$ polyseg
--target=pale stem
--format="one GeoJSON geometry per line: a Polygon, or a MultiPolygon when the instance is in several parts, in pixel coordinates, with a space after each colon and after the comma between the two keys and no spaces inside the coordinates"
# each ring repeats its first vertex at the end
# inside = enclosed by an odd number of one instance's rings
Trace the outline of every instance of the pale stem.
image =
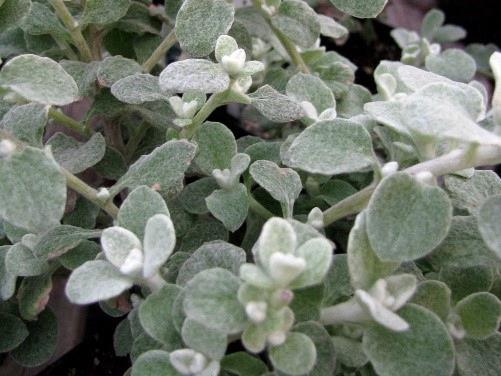
{"type": "Polygon", "coordinates": [[[157,273],[151,277],[150,278],[145,280],[145,283],[151,291],[151,292],[155,292],[159,290],[164,286],[166,285],[166,281],[163,279],[159,273],[157,273]]]}
{"type": "MultiPolygon", "coordinates": [[[[436,177],[474,167],[489,165],[493,165],[501,163],[501,147],[485,145],[477,147],[473,155],[471,148],[455,150],[442,156],[415,165],[408,168],[403,171],[413,175],[427,171],[436,177]]],[[[324,212],[324,224],[327,226],[344,217],[358,213],[364,209],[376,187],[375,185],[371,185],[336,204],[324,212]]]]}
{"type": "Polygon", "coordinates": [[[356,301],[352,299],[336,305],[324,308],[321,311],[320,320],[323,325],[332,325],[348,323],[356,323],[365,321],[368,319],[367,315],[364,311],[356,301]]]}
{"type": "Polygon", "coordinates": [[[76,47],[80,53],[82,58],[86,62],[92,61],[92,54],[88,44],[83,35],[80,27],[77,21],[73,17],[66,6],[63,0],[49,0],[59,18],[63,23],[67,29],[76,47]]]}
{"type": "Polygon", "coordinates": [[[149,58],[144,62],[142,66],[144,72],[150,72],[155,66],[165,55],[170,48],[176,43],[176,38],[175,31],[173,28],[169,33],[155,50],[149,58]]]}
{"type": "Polygon", "coordinates": [[[80,134],[87,137],[94,132],[89,128],[77,121],[66,115],[62,112],[56,109],[51,107],[48,112],[48,116],[59,124],[80,134]]]}

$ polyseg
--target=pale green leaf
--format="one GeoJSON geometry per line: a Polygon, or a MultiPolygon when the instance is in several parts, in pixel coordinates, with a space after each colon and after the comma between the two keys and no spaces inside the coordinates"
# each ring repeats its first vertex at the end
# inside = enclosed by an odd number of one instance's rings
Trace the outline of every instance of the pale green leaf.
{"type": "Polygon", "coordinates": [[[180,376],[176,369],[171,365],[169,358],[169,353],[165,351],[159,350],[150,350],[142,354],[137,358],[132,367],[131,376],[180,376]]]}
{"type": "Polygon", "coordinates": [[[282,123],[288,122],[302,118],[304,116],[304,112],[301,106],[289,97],[280,93],[270,86],[266,85],[261,87],[253,93],[249,95],[252,101],[252,105],[264,116],[273,122],[282,123]]]}
{"type": "Polygon", "coordinates": [[[163,100],[167,100],[169,98],[161,92],[158,77],[147,74],[133,74],[116,81],[111,87],[111,92],[116,98],[122,102],[130,104],[141,104],[148,102],[163,100]]]}
{"type": "Polygon", "coordinates": [[[260,376],[266,373],[268,370],[265,363],[258,358],[254,357],[249,354],[245,352],[236,352],[227,355],[222,359],[221,364],[222,369],[238,376],[260,376]]]}
{"type": "Polygon", "coordinates": [[[168,65],[161,73],[159,79],[159,84],[162,91],[172,93],[183,93],[191,91],[197,91],[205,93],[216,93],[224,91],[229,87],[230,79],[227,73],[220,65],[204,59],[188,59],[175,62],[168,65]]]}
{"type": "Polygon", "coordinates": [[[28,337],[29,333],[26,326],[22,320],[16,316],[12,314],[0,312],[0,353],[7,352],[14,349],[18,346],[28,337]]]}
{"type": "Polygon", "coordinates": [[[139,186],[131,192],[129,194],[120,207],[117,218],[118,225],[132,231],[139,239],[143,239],[146,225],[148,219],[157,214],[163,214],[167,216],[170,216],[166,203],[160,194],[147,186],[139,186]]]}
{"type": "Polygon", "coordinates": [[[501,213],[501,195],[495,195],[486,200],[480,208],[478,218],[479,229],[483,239],[489,248],[496,254],[499,259],[501,259],[501,221],[500,217],[501,213]]]}
{"type": "Polygon", "coordinates": [[[451,298],[451,291],[445,283],[433,280],[426,280],[418,284],[417,289],[410,302],[424,307],[436,314],[445,322],[450,312],[451,298]]]}
{"type": "Polygon", "coordinates": [[[37,316],[46,308],[53,285],[52,282],[52,274],[49,273],[44,275],[33,277],[24,278],[18,289],[17,297],[19,308],[19,312],[22,318],[30,321],[37,320],[37,316]]]}
{"type": "Polygon", "coordinates": [[[42,147],[42,138],[48,118],[48,107],[41,104],[33,103],[22,105],[13,107],[5,114],[0,123],[0,128],[5,130],[21,141],[37,147],[42,147]]]}
{"type": "Polygon", "coordinates": [[[244,308],[237,299],[237,292],[240,285],[239,279],[229,271],[219,268],[214,268],[203,271],[199,273],[186,284],[185,297],[183,306],[187,317],[203,323],[210,328],[221,330],[228,334],[237,333],[243,330],[247,324],[247,317],[245,313],[244,308]]]}
{"type": "Polygon", "coordinates": [[[464,339],[466,340],[456,342],[456,357],[457,371],[460,376],[482,375],[483,376],[498,376],[501,365],[501,358],[499,355],[501,352],[501,335],[499,332],[484,340],[464,339]]]}
{"type": "Polygon", "coordinates": [[[78,304],[88,304],[112,298],[118,295],[132,286],[133,282],[130,278],[120,273],[113,265],[106,261],[99,260],[95,261],[89,261],[73,271],[66,285],[66,294],[71,302],[78,304]]]}
{"type": "Polygon", "coordinates": [[[193,214],[204,214],[209,212],[205,200],[205,198],[211,194],[215,190],[219,188],[219,186],[213,177],[204,177],[185,186],[179,197],[180,202],[184,210],[193,214]]]}
{"type": "Polygon", "coordinates": [[[247,216],[249,205],[249,201],[246,187],[241,183],[239,183],[230,190],[222,189],[214,191],[211,195],[206,198],[207,207],[213,216],[221,221],[228,230],[232,232],[236,231],[244,222],[247,216]]]}
{"type": "Polygon", "coordinates": [[[119,268],[123,265],[132,250],[135,249],[141,250],[142,248],[141,242],[134,233],[124,228],[118,226],[114,226],[105,229],[102,233],[101,238],[101,244],[106,258],[115,266],[119,268]]]}
{"type": "Polygon", "coordinates": [[[131,3],[131,0],[86,0],[82,18],[82,24],[96,24],[103,25],[115,22],[126,15],[128,9],[131,3]]]}
{"type": "Polygon", "coordinates": [[[194,350],[207,356],[209,359],[218,360],[222,359],[226,351],[227,343],[227,338],[226,333],[213,329],[207,327],[201,323],[187,318],[184,322],[182,329],[182,338],[185,345],[194,350]]]}
{"type": "Polygon", "coordinates": [[[342,11],[352,16],[360,18],[375,18],[382,11],[386,4],[388,0],[330,0],[332,4],[342,11]]]}
{"type": "Polygon", "coordinates": [[[333,94],[330,88],[317,76],[310,74],[297,73],[288,81],[286,89],[287,96],[293,99],[299,103],[306,101],[312,103],[319,114],[326,110],[336,106],[336,102],[333,94]]]}
{"type": "Polygon", "coordinates": [[[440,244],[448,232],[452,217],[452,206],[449,199],[444,191],[438,187],[425,185],[406,173],[395,173],[382,181],[371,198],[367,211],[367,230],[369,241],[377,256],[384,261],[410,261],[424,256],[429,253],[440,244]]]}
{"type": "Polygon", "coordinates": [[[438,55],[431,54],[426,57],[426,68],[432,72],[446,77],[454,81],[469,83],[473,78],[477,69],[475,61],[471,56],[462,50],[452,48],[444,51],[438,55]]]}
{"type": "Polygon", "coordinates": [[[79,89],[79,93],[81,97],[87,97],[95,95],[97,87],[96,82],[97,76],[97,70],[99,66],[99,63],[95,61],[88,63],[86,63],[79,61],[62,60],[59,63],[69,75],[73,77],[79,89]]]}
{"type": "Polygon", "coordinates": [[[38,2],[32,2],[28,16],[23,21],[21,25],[22,30],[31,35],[39,35],[48,34],[57,38],[62,38],[66,39],[69,34],[57,17],[50,8],[43,4],[38,2]]]}
{"type": "Polygon", "coordinates": [[[362,343],[354,339],[337,336],[333,336],[331,339],[333,343],[336,354],[336,358],[338,362],[350,367],[358,368],[363,366],[368,363],[368,359],[362,348],[362,343]]]}
{"type": "Polygon", "coordinates": [[[320,31],[322,35],[329,37],[333,39],[340,39],[345,37],[349,35],[349,30],[344,26],[340,23],[330,17],[318,13],[317,18],[320,24],[321,29],[320,31]]]}
{"type": "Polygon", "coordinates": [[[288,165],[312,173],[316,173],[324,175],[330,175],[356,172],[368,168],[374,163],[371,137],[361,124],[339,118],[331,121],[321,121],[305,129],[293,142],[287,151],[285,157],[288,165]]]}
{"type": "Polygon", "coordinates": [[[319,323],[312,321],[297,324],[294,328],[294,331],[302,333],[308,336],[313,342],[315,346],[317,355],[316,358],[316,363],[313,369],[307,374],[311,376],[330,376],[333,374],[336,367],[336,352],[332,341],[326,329],[319,323]]]}
{"type": "Polygon", "coordinates": [[[290,254],[294,252],[297,246],[297,237],[293,227],[289,222],[281,218],[272,218],[267,221],[263,227],[257,243],[255,247],[259,261],[265,268],[269,270],[270,258],[273,253],[278,252],[285,254],[290,254]]]}
{"type": "Polygon", "coordinates": [[[289,375],[296,376],[303,375],[311,371],[315,365],[317,356],[315,345],[311,339],[307,336],[305,334],[292,332],[288,334],[286,341],[281,346],[272,347],[269,351],[269,355],[271,362],[276,369],[289,375]]]}
{"type": "Polygon", "coordinates": [[[235,10],[232,5],[223,0],[186,0],[177,13],[175,29],[176,36],[183,50],[187,51],[190,55],[196,57],[207,56],[214,50],[218,37],[228,32],[233,22],[235,10]]]}
{"type": "Polygon", "coordinates": [[[19,25],[29,12],[31,4],[31,0],[4,0],[0,8],[0,33],[4,33],[6,31],[19,25]]]}
{"type": "Polygon", "coordinates": [[[168,259],[174,249],[176,242],[176,236],[173,223],[169,217],[164,214],[156,214],[147,221],[145,229],[143,245],[144,247],[144,266],[143,275],[146,279],[152,277],[168,259]]]}
{"type": "Polygon", "coordinates": [[[411,327],[405,332],[395,332],[380,326],[373,326],[367,329],[363,338],[363,348],[378,375],[385,376],[418,375],[426,374],[440,376],[447,376],[452,374],[454,367],[454,351],[453,342],[446,327],[436,315],[422,307],[411,304],[403,308],[398,313],[411,327]]]}
{"type": "Polygon", "coordinates": [[[442,267],[438,275],[438,279],[446,283],[452,292],[451,297],[453,302],[456,302],[469,295],[478,292],[483,292],[488,291],[492,288],[494,280],[494,273],[492,265],[475,265],[462,267],[448,266],[442,267]]]}
{"type": "Polygon", "coordinates": [[[461,320],[462,327],[465,331],[467,337],[477,339],[485,339],[494,334],[498,330],[501,319],[501,303],[495,295],[485,292],[479,292],[466,297],[457,303],[455,309],[461,320]]]}
{"type": "Polygon", "coordinates": [[[301,0],[283,0],[280,5],[276,14],[271,17],[271,22],[274,27],[279,30],[289,38],[296,44],[305,48],[309,47],[316,42],[320,35],[320,24],[318,20],[317,15],[313,9],[305,2],[301,0]]]}
{"type": "Polygon", "coordinates": [[[321,283],[330,268],[332,261],[333,246],[327,239],[321,237],[309,240],[296,249],[295,255],[305,260],[306,264],[306,267],[302,273],[292,282],[291,287],[294,288],[302,288],[321,283]]]}
{"type": "Polygon", "coordinates": [[[107,87],[112,87],[113,84],[122,79],[129,76],[137,74],[142,72],[142,67],[135,61],[131,59],[128,59],[118,55],[119,56],[111,56],[106,58],[100,62],[97,72],[97,79],[100,85],[107,87]]]}
{"type": "Polygon", "coordinates": [[[98,163],[105,156],[106,144],[104,137],[99,133],[95,133],[87,142],[83,143],[78,141],[74,138],[63,133],[58,132],[47,141],[47,144],[51,146],[51,150],[56,161],[65,169],[75,174],[82,172],[98,163]]]}
{"type": "Polygon", "coordinates": [[[11,246],[0,246],[0,300],[7,300],[14,294],[16,286],[16,275],[8,271],[5,260],[7,253],[11,246]]]}
{"type": "Polygon", "coordinates": [[[11,90],[27,100],[49,105],[66,105],[78,100],[79,96],[78,86],[70,75],[56,62],[48,58],[29,54],[17,56],[4,65],[0,73],[0,87],[11,90]]]}

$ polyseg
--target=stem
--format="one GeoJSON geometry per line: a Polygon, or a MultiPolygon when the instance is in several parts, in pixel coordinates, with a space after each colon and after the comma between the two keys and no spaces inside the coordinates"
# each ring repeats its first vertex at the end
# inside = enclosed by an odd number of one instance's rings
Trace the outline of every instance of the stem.
{"type": "Polygon", "coordinates": [[[62,112],[56,109],[51,107],[48,112],[48,116],[55,121],[60,124],[72,130],[77,132],[82,135],[87,137],[94,132],[89,128],[77,121],[66,115],[62,112]]]}
{"type": "Polygon", "coordinates": [[[191,124],[185,127],[182,131],[182,136],[189,139],[194,135],[200,126],[212,113],[215,109],[221,106],[225,103],[225,99],[227,95],[231,89],[225,91],[220,93],[216,93],[211,96],[198,112],[193,119],[191,124]]]}
{"type": "Polygon", "coordinates": [[[64,0],[49,0],[59,18],[63,23],[69,32],[72,39],[82,58],[86,62],[92,61],[92,54],[90,49],[81,31],[81,29],[77,21],[73,17],[64,3],[64,0]]]}
{"type": "Polygon", "coordinates": [[[367,315],[361,308],[358,303],[352,299],[348,300],[348,301],[332,306],[321,309],[320,322],[324,325],[332,325],[348,323],[353,323],[362,322],[368,319],[367,315]]]}
{"type": "Polygon", "coordinates": [[[155,292],[159,290],[164,286],[166,285],[166,281],[163,279],[159,273],[157,273],[151,277],[147,279],[145,279],[145,283],[151,291],[151,292],[155,292]]]}
{"type": "Polygon", "coordinates": [[[250,191],[248,192],[249,202],[249,206],[251,210],[265,219],[268,219],[273,217],[276,216],[272,213],[257,201],[252,195],[250,191]]]}
{"type": "MultiPolygon", "coordinates": [[[[449,153],[431,160],[420,163],[403,170],[405,172],[413,175],[427,171],[431,173],[436,177],[463,170],[469,168],[488,165],[493,165],[501,163],[501,147],[485,145],[477,148],[473,156],[470,148],[455,150],[449,153]]],[[[373,184],[336,204],[324,212],[324,224],[327,226],[349,215],[355,214],[363,210],[369,201],[376,186],[373,184]]]]}
{"type": "Polygon", "coordinates": [[[265,12],[263,11],[262,4],[262,0],[253,0],[254,5],[269,25],[273,32],[284,48],[287,52],[292,62],[295,66],[299,68],[302,73],[309,74],[310,71],[296,47],[294,43],[284,34],[279,30],[272,25],[270,16],[265,12]]]}
{"type": "Polygon", "coordinates": [[[117,217],[119,209],[114,204],[111,199],[104,201],[98,198],[98,191],[90,186],[80,179],[65,169],[61,167],[61,170],[66,179],[67,185],[72,189],[102,209],[107,213],[114,219],[117,217]]]}
{"type": "Polygon", "coordinates": [[[67,58],[71,60],[78,60],[78,56],[76,54],[65,40],[56,36],[57,35],[51,35],[52,37],[58,45],[64,52],[67,58]]]}
{"type": "Polygon", "coordinates": [[[145,72],[150,72],[155,66],[165,55],[170,48],[176,43],[176,38],[175,31],[173,28],[169,33],[155,50],[149,58],[143,63],[142,67],[145,72]]]}

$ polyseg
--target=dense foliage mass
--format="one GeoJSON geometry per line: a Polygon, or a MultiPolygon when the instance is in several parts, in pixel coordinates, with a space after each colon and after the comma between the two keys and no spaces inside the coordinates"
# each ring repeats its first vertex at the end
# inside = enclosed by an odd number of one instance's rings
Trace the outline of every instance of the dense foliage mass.
{"type": "Polygon", "coordinates": [[[354,83],[355,66],[346,58],[319,45],[321,35],[342,44],[357,18],[373,18],[383,10],[386,0],[330,0],[346,16],[344,25],[313,10],[313,0],[256,0],[246,3],[221,0],[167,0],[164,8],[145,0],[0,0],[0,110],[0,350],[22,365],[32,367],[45,363],[55,351],[58,323],[48,303],[55,275],[68,275],[65,294],[73,304],[99,303],[105,313],[123,319],[116,329],[114,343],[117,356],[131,356],[130,376],[305,375],[458,376],[499,375],[501,368],[501,335],[497,332],[501,316],[501,180],[494,172],[475,168],[501,162],[501,57],[494,46],[472,45],[465,50],[444,47],[465,37],[464,29],[444,23],[444,14],[436,9],[427,14],[419,32],[397,29],[391,34],[402,50],[401,61],[382,61],[375,70],[376,94],[354,83]],[[214,110],[226,104],[250,135],[235,139],[235,129],[218,122],[207,121],[214,110]],[[492,99],[476,77],[498,80],[492,99]],[[182,53],[164,66],[164,56],[174,50],[182,53]]]}

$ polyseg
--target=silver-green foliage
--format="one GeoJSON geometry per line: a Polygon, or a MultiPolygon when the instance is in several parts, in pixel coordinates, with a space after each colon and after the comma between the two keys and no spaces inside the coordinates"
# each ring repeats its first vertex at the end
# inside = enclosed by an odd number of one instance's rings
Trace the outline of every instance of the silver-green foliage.
{"type": "MultiPolygon", "coordinates": [[[[501,181],[495,172],[481,167],[501,163],[501,55],[494,45],[447,48],[467,34],[461,27],[445,24],[445,14],[435,9],[427,13],[418,32],[397,27],[391,34],[402,50],[401,61],[383,61],[374,69],[375,93],[355,83],[356,66],[338,52],[326,50],[321,35],[343,44],[360,21],[318,14],[320,2],[301,0],[168,0],[163,7],[151,1],[113,0],[63,1],[0,0],[0,159],[0,351],[24,367],[36,367],[48,361],[56,351],[58,322],[59,281],[67,276],[64,292],[71,303],[81,305],[98,303],[106,314],[123,318],[114,333],[116,356],[130,356],[132,376],[260,376],[268,374],[299,376],[499,375],[501,346],[499,328],[501,317],[501,181]],[[493,97],[480,83],[493,78],[493,97]]],[[[330,0],[346,17],[371,18],[382,12],[387,0],[330,0]]]]}

